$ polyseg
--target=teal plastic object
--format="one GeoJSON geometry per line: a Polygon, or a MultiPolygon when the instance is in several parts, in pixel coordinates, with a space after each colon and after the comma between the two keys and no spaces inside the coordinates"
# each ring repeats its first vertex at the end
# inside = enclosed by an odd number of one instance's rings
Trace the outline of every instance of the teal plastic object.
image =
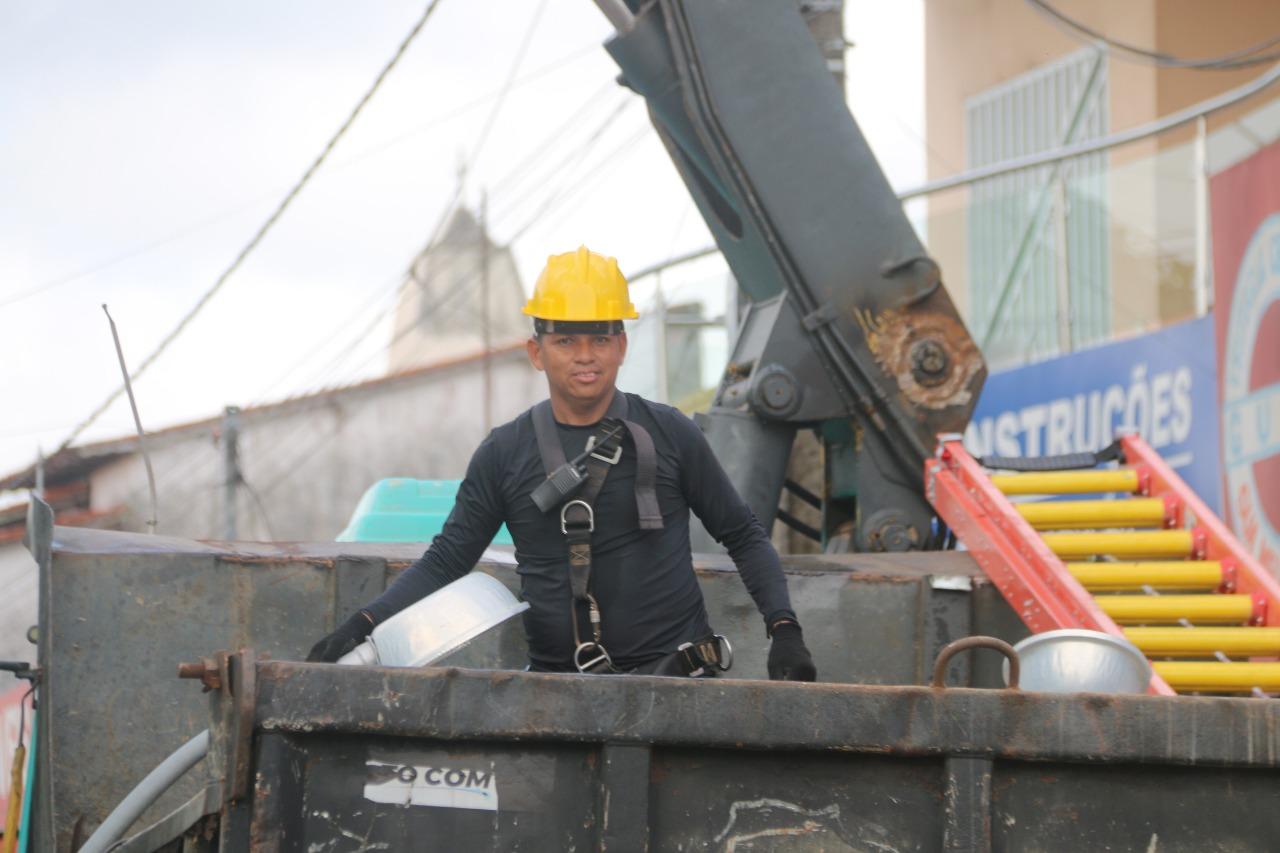
{"type": "MultiPolygon", "coordinates": [[[[361,498],[346,528],[337,536],[336,541],[364,542],[428,542],[440,532],[454,505],[461,480],[420,480],[404,478],[388,478],[379,481],[369,488],[361,498]]],[[[493,539],[493,544],[513,545],[512,539],[504,524],[493,539]]]]}

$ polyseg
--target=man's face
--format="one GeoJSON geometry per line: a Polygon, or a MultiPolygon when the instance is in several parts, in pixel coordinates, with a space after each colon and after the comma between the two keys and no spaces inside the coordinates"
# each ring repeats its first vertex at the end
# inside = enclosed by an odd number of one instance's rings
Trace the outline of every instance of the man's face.
{"type": "Polygon", "coordinates": [[[623,363],[627,346],[626,334],[578,334],[548,333],[528,340],[527,349],[531,363],[539,370],[545,372],[552,391],[563,398],[589,403],[602,398],[614,388],[619,367],[623,363]]]}

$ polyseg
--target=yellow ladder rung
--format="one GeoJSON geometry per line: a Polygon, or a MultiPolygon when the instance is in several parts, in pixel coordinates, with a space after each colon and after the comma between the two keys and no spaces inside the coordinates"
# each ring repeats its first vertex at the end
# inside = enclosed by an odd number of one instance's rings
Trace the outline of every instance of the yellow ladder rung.
{"type": "Polygon", "coordinates": [[[1221,564],[1217,561],[1150,561],[1146,562],[1070,562],[1065,565],[1072,575],[1089,591],[1112,591],[1141,589],[1145,584],[1162,591],[1178,591],[1213,590],[1222,584],[1221,564]]]}
{"type": "Polygon", "coordinates": [[[1173,623],[1183,618],[1194,624],[1209,623],[1246,623],[1253,616],[1253,602],[1249,595],[1226,594],[1194,595],[1100,595],[1094,599],[1106,614],[1120,624],[1173,623]]]}
{"type": "Polygon", "coordinates": [[[1118,500],[1051,501],[1033,503],[1023,503],[1015,505],[1018,512],[1036,529],[1098,529],[1105,528],[1164,527],[1166,520],[1166,506],[1164,500],[1157,498],[1138,498],[1118,500]]]}
{"type": "Polygon", "coordinates": [[[1280,691],[1280,662],[1195,662],[1181,661],[1163,662],[1157,661],[1152,664],[1156,673],[1177,692],[1214,692],[1247,693],[1256,687],[1268,692],[1280,691]]]}
{"type": "Polygon", "coordinates": [[[1229,657],[1280,656],[1280,628],[1242,627],[1185,628],[1181,627],[1134,627],[1124,629],[1124,635],[1148,656],[1189,657],[1212,657],[1215,652],[1221,652],[1229,657]]]}
{"type": "Polygon", "coordinates": [[[1044,540],[1055,554],[1064,559],[1081,559],[1086,557],[1106,555],[1131,558],[1168,558],[1192,556],[1195,544],[1192,530],[1162,530],[1152,531],[1097,533],[1050,533],[1042,535],[1044,540]]]}
{"type": "Polygon", "coordinates": [[[1101,470],[1067,471],[1009,474],[995,474],[991,476],[992,483],[1007,495],[1060,494],[1089,494],[1115,492],[1136,493],[1139,489],[1139,477],[1134,469],[1108,469],[1101,470]]]}

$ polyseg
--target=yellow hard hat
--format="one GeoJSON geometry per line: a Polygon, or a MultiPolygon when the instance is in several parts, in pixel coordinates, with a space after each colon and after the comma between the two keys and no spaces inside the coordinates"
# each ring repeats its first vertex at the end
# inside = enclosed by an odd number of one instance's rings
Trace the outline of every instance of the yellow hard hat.
{"type": "Polygon", "coordinates": [[[522,312],[539,320],[574,323],[592,323],[635,319],[639,316],[629,297],[628,286],[615,258],[602,255],[581,246],[575,251],[551,256],[536,283],[533,293],[522,312]]]}

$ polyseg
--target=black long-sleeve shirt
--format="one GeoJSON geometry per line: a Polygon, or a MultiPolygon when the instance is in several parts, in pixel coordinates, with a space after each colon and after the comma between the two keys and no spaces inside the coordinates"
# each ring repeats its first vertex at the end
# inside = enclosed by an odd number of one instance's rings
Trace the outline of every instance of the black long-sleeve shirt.
{"type": "MultiPolygon", "coordinates": [[[[697,514],[710,534],[725,546],[766,622],[793,614],[779,559],[764,530],[729,481],[698,427],[678,410],[628,394],[628,417],[651,432],[657,455],[656,492],[664,523],[662,530],[640,530],[635,499],[636,455],[631,438],[624,438],[622,459],[612,468],[594,504],[591,589],[602,610],[603,644],[621,668],[636,667],[675,650],[680,644],[712,633],[692,564],[689,534],[689,510],[697,514]]],[[[367,609],[378,623],[471,570],[504,520],[513,538],[523,597],[531,606],[524,616],[532,669],[571,672],[573,644],[567,541],[559,527],[559,511],[539,512],[530,493],[546,479],[530,410],[492,431],[472,457],[451,515],[424,555],[408,569],[367,609]]],[[[596,426],[556,425],[567,459],[579,455],[596,426]]]]}

